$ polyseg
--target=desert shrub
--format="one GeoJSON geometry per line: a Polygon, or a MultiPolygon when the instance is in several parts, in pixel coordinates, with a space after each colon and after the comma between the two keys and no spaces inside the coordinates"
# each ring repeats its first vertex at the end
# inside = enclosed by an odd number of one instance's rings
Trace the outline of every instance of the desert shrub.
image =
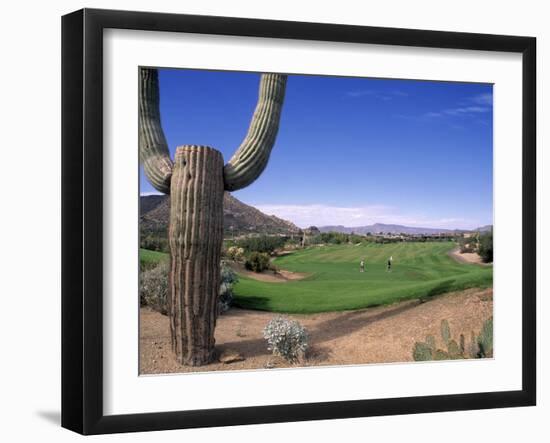
{"type": "Polygon", "coordinates": [[[241,247],[236,246],[232,246],[227,249],[226,253],[228,258],[232,260],[239,261],[243,259],[245,250],[241,247]]]}
{"type": "Polygon", "coordinates": [[[286,241],[285,237],[275,236],[262,235],[260,236],[250,237],[239,240],[236,242],[236,246],[244,249],[247,253],[257,252],[271,254],[277,249],[283,247],[286,241]]]}
{"type": "Polygon", "coordinates": [[[301,240],[300,237],[296,236],[291,236],[286,239],[284,245],[285,249],[294,249],[301,244],[301,240]]]}
{"type": "Polygon", "coordinates": [[[237,274],[224,262],[222,262],[221,267],[220,286],[218,304],[218,311],[220,314],[227,311],[233,303],[234,296],[233,291],[233,286],[238,280],[237,274]]]}
{"type": "Polygon", "coordinates": [[[169,244],[166,230],[148,230],[142,229],[140,232],[140,248],[156,251],[165,252],[169,252],[169,244]]]}
{"type": "Polygon", "coordinates": [[[363,239],[354,234],[348,234],[336,232],[330,231],[332,232],[321,233],[318,237],[318,243],[335,244],[343,244],[351,242],[358,242],[363,239]]]}
{"type": "MultiPolygon", "coordinates": [[[[140,280],[139,289],[141,306],[147,306],[164,315],[168,314],[169,274],[169,262],[166,260],[161,262],[153,268],[142,270],[140,273],[140,280]]],[[[219,295],[219,313],[224,312],[228,310],[232,303],[233,299],[233,284],[237,282],[238,278],[234,271],[222,261],[221,268],[219,295]]]]}
{"type": "Polygon", "coordinates": [[[274,355],[280,356],[291,363],[297,361],[300,357],[304,355],[308,345],[308,337],[305,328],[298,322],[281,316],[277,316],[270,321],[263,330],[263,335],[268,344],[268,350],[272,351],[274,355]]]}
{"type": "Polygon", "coordinates": [[[458,240],[460,252],[463,253],[471,253],[476,252],[476,248],[477,240],[476,238],[468,237],[460,237],[458,240]]]}
{"type": "Polygon", "coordinates": [[[488,232],[484,233],[480,236],[479,241],[479,254],[483,262],[488,263],[493,262],[493,235],[492,230],[488,232]]]}
{"type": "Polygon", "coordinates": [[[159,264],[152,268],[144,270],[140,272],[140,282],[139,287],[140,299],[140,303],[142,306],[146,305],[163,314],[167,314],[168,310],[167,306],[167,302],[169,287],[169,281],[168,277],[169,271],[169,265],[167,261],[161,261],[159,264]]]}
{"type": "Polygon", "coordinates": [[[270,259],[268,254],[259,252],[252,252],[247,258],[245,262],[245,268],[252,271],[257,272],[261,272],[269,268],[269,263],[270,259]]]}

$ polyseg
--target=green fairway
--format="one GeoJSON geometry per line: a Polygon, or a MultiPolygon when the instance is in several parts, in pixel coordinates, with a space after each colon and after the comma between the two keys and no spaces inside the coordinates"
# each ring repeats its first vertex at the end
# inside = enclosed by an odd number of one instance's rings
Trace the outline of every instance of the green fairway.
{"type": "Polygon", "coordinates": [[[456,246],[450,242],[437,242],[423,243],[376,244],[368,243],[357,245],[335,245],[310,248],[277,258],[274,263],[281,269],[310,274],[306,279],[281,283],[262,282],[241,276],[235,287],[235,305],[246,308],[291,313],[309,313],[355,309],[385,304],[407,299],[425,298],[446,292],[473,287],[487,287],[492,285],[492,267],[459,263],[448,256],[448,252],[456,246]],[[391,273],[386,271],[386,261],[393,255],[393,265],[391,273]],[[359,273],[359,262],[363,257],[365,261],[365,273],[359,273]]]}

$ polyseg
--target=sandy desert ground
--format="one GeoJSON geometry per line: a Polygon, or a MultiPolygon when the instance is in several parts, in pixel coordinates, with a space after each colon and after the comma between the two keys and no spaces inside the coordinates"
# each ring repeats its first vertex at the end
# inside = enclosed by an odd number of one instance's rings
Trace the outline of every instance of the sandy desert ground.
{"type": "MultiPolygon", "coordinates": [[[[474,289],[442,295],[423,303],[417,300],[408,301],[386,306],[350,311],[288,316],[297,320],[306,328],[310,339],[310,345],[305,359],[294,366],[341,365],[412,361],[412,349],[416,341],[423,341],[427,335],[434,335],[439,346],[443,347],[440,336],[440,324],[443,319],[448,320],[452,334],[456,340],[463,333],[468,343],[472,331],[477,335],[481,329],[483,322],[493,315],[493,290],[489,289],[474,289]]],[[[142,308],[140,314],[140,374],[146,374],[263,369],[293,366],[280,358],[272,356],[262,335],[262,329],[276,313],[247,310],[233,308],[219,317],[216,329],[216,348],[219,356],[233,355],[242,360],[229,363],[216,362],[202,367],[186,367],[178,364],[171,349],[168,317],[146,308],[142,308]]]]}

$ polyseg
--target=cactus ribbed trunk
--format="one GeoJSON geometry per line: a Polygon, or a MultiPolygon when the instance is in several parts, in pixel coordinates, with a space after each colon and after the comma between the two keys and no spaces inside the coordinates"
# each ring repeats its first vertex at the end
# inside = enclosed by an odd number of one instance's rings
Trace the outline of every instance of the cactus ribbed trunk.
{"type": "Polygon", "coordinates": [[[180,363],[185,365],[198,366],[211,362],[214,356],[214,335],[217,313],[217,306],[220,282],[220,262],[223,237],[223,197],[224,193],[223,170],[223,159],[221,153],[209,147],[195,146],[184,146],[177,149],[172,173],[170,194],[171,202],[169,237],[171,256],[170,290],[170,323],[172,346],[180,363]]]}

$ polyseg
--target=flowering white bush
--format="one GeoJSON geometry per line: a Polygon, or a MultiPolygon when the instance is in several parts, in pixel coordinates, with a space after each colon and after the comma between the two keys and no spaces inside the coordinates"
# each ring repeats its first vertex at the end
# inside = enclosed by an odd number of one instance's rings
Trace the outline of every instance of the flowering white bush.
{"type": "Polygon", "coordinates": [[[268,350],[272,351],[274,355],[278,355],[290,362],[296,362],[300,356],[304,354],[308,346],[308,337],[305,329],[299,322],[280,316],[272,319],[263,330],[263,335],[268,343],[268,350]]]}
{"type": "Polygon", "coordinates": [[[240,261],[244,256],[244,250],[242,247],[232,246],[228,248],[227,253],[228,257],[233,260],[238,261],[240,261]]]}

